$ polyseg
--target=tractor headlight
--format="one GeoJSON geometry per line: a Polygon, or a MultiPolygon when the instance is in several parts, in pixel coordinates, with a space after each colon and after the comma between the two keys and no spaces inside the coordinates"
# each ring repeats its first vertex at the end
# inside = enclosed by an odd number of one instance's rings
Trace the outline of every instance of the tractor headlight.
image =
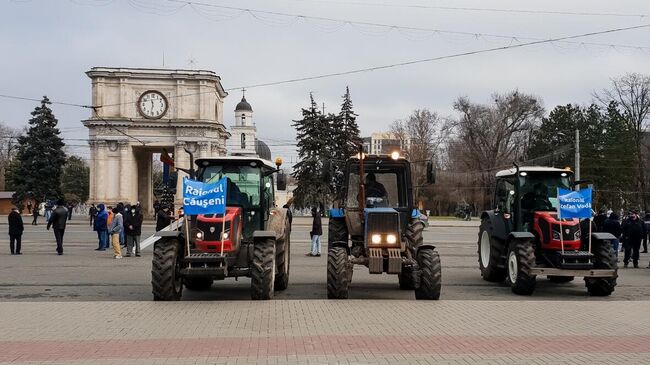
{"type": "Polygon", "coordinates": [[[392,234],[388,234],[386,240],[388,244],[395,244],[397,242],[397,238],[396,235],[392,234]]]}
{"type": "Polygon", "coordinates": [[[371,242],[374,244],[380,244],[381,242],[381,235],[377,234],[375,234],[371,236],[371,242]]]}
{"type": "Polygon", "coordinates": [[[196,239],[201,240],[202,240],[203,236],[203,233],[201,231],[197,231],[199,232],[196,232],[196,239]]]}
{"type": "Polygon", "coordinates": [[[229,233],[227,232],[225,232],[221,235],[222,239],[223,240],[227,240],[229,237],[229,233]]]}
{"type": "Polygon", "coordinates": [[[560,240],[561,239],[560,234],[560,232],[553,230],[552,233],[552,239],[556,240],[560,240]]]}
{"type": "Polygon", "coordinates": [[[581,230],[577,230],[574,235],[574,239],[576,240],[580,240],[581,238],[581,230]]]}

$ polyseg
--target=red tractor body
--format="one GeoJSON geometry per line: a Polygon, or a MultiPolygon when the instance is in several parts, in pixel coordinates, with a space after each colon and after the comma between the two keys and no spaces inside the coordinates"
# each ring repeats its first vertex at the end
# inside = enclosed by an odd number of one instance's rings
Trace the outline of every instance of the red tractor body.
{"type": "Polygon", "coordinates": [[[548,211],[536,211],[534,214],[534,221],[533,228],[535,235],[539,238],[540,248],[543,251],[562,251],[562,240],[565,251],[581,250],[581,233],[578,219],[570,219],[558,220],[556,212],[548,211]]]}
{"type": "Polygon", "coordinates": [[[241,239],[242,223],[241,225],[243,211],[241,207],[227,207],[225,216],[217,214],[201,215],[197,215],[197,233],[201,238],[197,235],[195,246],[197,250],[209,253],[220,253],[223,241],[223,253],[238,251],[241,239]],[[222,241],[222,231],[225,233],[222,241]],[[225,229],[223,229],[223,224],[225,220],[225,229]]]}

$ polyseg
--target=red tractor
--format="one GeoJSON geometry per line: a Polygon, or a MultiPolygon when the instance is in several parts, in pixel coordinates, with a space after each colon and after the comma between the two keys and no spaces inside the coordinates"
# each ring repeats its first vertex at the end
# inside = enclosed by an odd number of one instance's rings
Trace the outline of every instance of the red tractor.
{"type": "Polygon", "coordinates": [[[161,238],[155,243],[152,264],[152,289],[155,300],[181,300],[183,286],[192,290],[206,290],[210,288],[214,280],[222,280],[229,277],[251,277],[251,299],[256,300],[272,299],[275,291],[286,290],[289,280],[290,239],[291,230],[286,210],[275,206],[275,180],[277,180],[277,190],[286,189],[286,178],[279,169],[279,165],[256,157],[218,157],[213,158],[201,158],[196,161],[197,169],[185,170],[195,179],[207,183],[219,181],[223,176],[228,179],[225,214],[209,214],[185,217],[176,230],[156,232],[161,238]]]}
{"type": "Polygon", "coordinates": [[[537,275],[544,275],[554,282],[570,282],[576,277],[583,277],[588,291],[592,296],[608,296],[615,290],[617,274],[617,258],[611,244],[614,237],[607,233],[582,234],[579,219],[559,219],[557,213],[557,188],[571,189],[575,185],[571,170],[546,167],[518,167],[498,172],[496,178],[495,209],[482,212],[478,241],[478,255],[481,274],[484,280],[495,282],[505,281],[516,294],[529,295],[534,292],[537,275]]]}

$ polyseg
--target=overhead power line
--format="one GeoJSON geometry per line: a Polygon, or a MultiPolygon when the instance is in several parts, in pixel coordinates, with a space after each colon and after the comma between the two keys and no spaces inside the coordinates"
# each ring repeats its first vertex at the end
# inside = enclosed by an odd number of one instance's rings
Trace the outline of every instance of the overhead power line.
{"type": "Polygon", "coordinates": [[[489,8],[473,7],[443,6],[431,5],[409,4],[375,3],[371,3],[352,1],[338,1],[316,0],[291,0],[296,2],[307,3],[307,2],[328,4],[349,5],[361,6],[382,7],[407,8],[420,9],[446,10],[455,11],[486,12],[506,13],[540,15],[558,15],[581,16],[615,17],[638,18],[650,17],[650,14],[642,13],[597,12],[577,11],[545,10],[537,9],[526,10],[522,9],[489,8]]]}
{"type": "MultiPolygon", "coordinates": [[[[257,20],[263,20],[256,16],[256,14],[261,14],[300,20],[313,20],[330,22],[345,25],[358,25],[385,29],[389,31],[395,30],[400,31],[406,31],[425,32],[433,34],[442,34],[466,36],[476,38],[495,38],[513,41],[528,40],[528,41],[541,40],[545,40],[543,38],[515,35],[494,34],[475,32],[450,30],[408,26],[371,22],[359,21],[327,17],[272,11],[261,10],[194,1],[180,0],[166,0],[169,2],[188,5],[195,11],[197,11],[197,7],[212,8],[237,11],[249,14],[257,20]]],[[[566,40],[559,42],[582,45],[598,46],[603,47],[613,47],[644,50],[650,49],[650,47],[642,46],[613,44],[592,42],[573,42],[566,40]]],[[[207,15],[202,13],[200,15],[207,15]]]]}
{"type": "MultiPolygon", "coordinates": [[[[42,99],[32,98],[17,96],[10,95],[0,94],[0,97],[3,98],[19,100],[41,102],[44,100],[42,99]]],[[[51,101],[51,100],[46,103],[49,104],[53,104],[69,106],[84,108],[88,108],[92,109],[92,106],[63,102],[51,101]]]]}

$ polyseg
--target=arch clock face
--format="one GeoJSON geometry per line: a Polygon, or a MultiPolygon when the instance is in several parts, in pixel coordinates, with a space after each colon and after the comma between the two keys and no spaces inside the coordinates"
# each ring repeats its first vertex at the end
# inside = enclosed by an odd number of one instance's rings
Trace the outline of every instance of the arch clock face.
{"type": "Polygon", "coordinates": [[[168,107],[168,103],[166,97],[160,92],[151,90],[143,93],[140,97],[138,103],[138,107],[140,114],[146,118],[152,119],[156,119],[160,118],[166,114],[168,107]]]}

